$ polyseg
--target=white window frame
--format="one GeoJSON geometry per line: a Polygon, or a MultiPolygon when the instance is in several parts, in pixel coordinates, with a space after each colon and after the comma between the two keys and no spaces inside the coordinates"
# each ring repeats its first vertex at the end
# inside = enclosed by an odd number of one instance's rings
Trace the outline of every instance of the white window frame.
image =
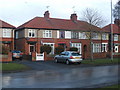
{"type": "Polygon", "coordinates": [[[79,32],[75,31],[72,31],[71,34],[71,38],[74,39],[79,39],[79,32]]]}
{"type": "Polygon", "coordinates": [[[99,34],[97,33],[92,33],[92,39],[99,39],[99,34]]]}
{"type": "Polygon", "coordinates": [[[107,51],[107,49],[108,43],[102,43],[102,52],[108,52],[107,51]],[[104,50],[105,47],[105,51],[104,50]]]}
{"type": "Polygon", "coordinates": [[[15,38],[18,39],[18,31],[16,31],[15,38]]]}
{"type": "Polygon", "coordinates": [[[7,38],[11,38],[12,32],[11,31],[13,30],[9,29],[3,29],[3,37],[7,38]]]}
{"type": "Polygon", "coordinates": [[[82,47],[81,49],[82,45],[81,43],[71,43],[71,47],[75,47],[78,48],[78,51],[81,55],[82,53],[82,47]]]}
{"type": "Polygon", "coordinates": [[[52,49],[50,53],[50,54],[54,54],[54,47],[55,49],[54,44],[56,43],[43,43],[43,45],[50,45],[52,48],[52,49]],[[53,46],[51,46],[51,45],[52,45],[53,46]]]}
{"type": "Polygon", "coordinates": [[[87,39],[86,32],[79,32],[79,39],[87,39]]]}
{"type": "Polygon", "coordinates": [[[46,38],[52,38],[52,30],[44,30],[43,33],[43,37],[46,38]]]}
{"type": "Polygon", "coordinates": [[[67,39],[71,39],[71,31],[65,31],[65,38],[67,39]]]}
{"type": "Polygon", "coordinates": [[[28,37],[32,38],[36,37],[36,34],[34,29],[29,29],[28,32],[28,37]],[[31,36],[30,34],[31,32],[31,36]],[[34,37],[33,35],[34,33],[34,37]]]}
{"type": "Polygon", "coordinates": [[[114,41],[118,41],[118,35],[116,34],[114,34],[114,41]]]}
{"type": "Polygon", "coordinates": [[[100,53],[101,51],[101,43],[93,43],[93,53],[100,53]]]}
{"type": "Polygon", "coordinates": [[[114,47],[114,52],[117,53],[118,53],[119,49],[118,51],[119,48],[118,47],[120,46],[116,45],[114,47]]]}
{"type": "Polygon", "coordinates": [[[104,33],[102,35],[102,40],[107,40],[107,35],[108,34],[104,33]]]}

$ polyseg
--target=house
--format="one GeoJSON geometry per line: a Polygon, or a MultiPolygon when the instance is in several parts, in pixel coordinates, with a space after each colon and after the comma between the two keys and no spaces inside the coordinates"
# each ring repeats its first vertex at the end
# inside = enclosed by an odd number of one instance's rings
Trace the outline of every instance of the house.
{"type": "MultiPolygon", "coordinates": [[[[115,19],[115,20],[114,24],[110,24],[102,28],[104,31],[104,32],[108,32],[109,34],[110,37],[111,30],[111,26],[112,26],[113,40],[113,55],[117,57],[120,56],[120,27],[118,21],[118,20],[115,19]]],[[[110,44],[110,40],[106,43],[110,44]]],[[[110,46],[109,48],[111,48],[110,46]]],[[[119,22],[120,22],[120,21],[119,21],[119,22]]]]}
{"type": "MultiPolygon", "coordinates": [[[[85,59],[90,58],[90,41],[91,43],[90,37],[91,31],[92,33],[92,37],[93,51],[94,55],[93,53],[94,58],[102,58],[106,57],[105,52],[103,54],[101,46],[102,38],[102,34],[104,33],[101,28],[91,25],[86,22],[78,20],[77,18],[77,14],[75,13],[71,14],[70,19],[66,19],[50,18],[50,14],[48,10],[44,13],[44,17],[36,17],[21,25],[15,30],[15,48],[24,52],[24,54],[29,55],[31,55],[32,52],[35,52],[40,53],[40,46],[46,44],[51,46],[52,48],[52,50],[50,54],[54,54],[54,51],[55,47],[62,46],[63,46],[65,50],[69,50],[70,47],[77,47],[80,54],[82,54],[83,58],[85,59]]],[[[108,40],[108,34],[105,34],[106,38],[104,39],[108,40]]]]}
{"type": "Polygon", "coordinates": [[[10,50],[13,50],[14,48],[14,32],[16,27],[7,23],[7,22],[0,20],[0,43],[1,43],[6,46],[10,48],[10,50]]]}

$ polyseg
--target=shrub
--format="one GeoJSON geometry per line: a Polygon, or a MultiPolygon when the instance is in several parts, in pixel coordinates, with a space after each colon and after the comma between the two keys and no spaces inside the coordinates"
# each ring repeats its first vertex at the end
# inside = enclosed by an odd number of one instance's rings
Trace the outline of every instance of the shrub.
{"type": "Polygon", "coordinates": [[[74,47],[70,47],[69,51],[78,51],[78,48],[74,47]]]}
{"type": "Polygon", "coordinates": [[[51,46],[47,45],[44,45],[40,47],[40,51],[41,53],[46,52],[48,55],[50,53],[52,49],[51,46]]]}
{"type": "Polygon", "coordinates": [[[0,54],[8,54],[10,49],[8,49],[10,48],[4,45],[0,44],[0,48],[1,46],[0,50],[0,54]]]}
{"type": "Polygon", "coordinates": [[[55,54],[59,54],[64,51],[64,47],[59,46],[55,48],[55,54]]]}

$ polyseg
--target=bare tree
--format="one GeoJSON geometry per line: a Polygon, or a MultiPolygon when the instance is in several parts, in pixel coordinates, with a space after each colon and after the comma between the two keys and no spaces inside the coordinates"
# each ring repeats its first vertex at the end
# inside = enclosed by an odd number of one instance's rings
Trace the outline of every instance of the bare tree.
{"type": "Polygon", "coordinates": [[[82,12],[82,16],[81,20],[89,23],[89,25],[85,27],[87,27],[88,28],[89,34],[86,34],[86,35],[90,41],[90,49],[91,59],[92,62],[93,58],[93,40],[92,40],[94,36],[93,34],[96,33],[98,33],[98,31],[94,30],[94,28],[92,27],[97,26],[99,27],[102,26],[103,23],[106,22],[103,18],[101,14],[96,10],[88,8],[87,8],[82,12]],[[95,33],[93,33],[93,32],[94,32],[95,33]]]}
{"type": "Polygon", "coordinates": [[[80,19],[89,23],[89,24],[94,25],[100,27],[102,25],[103,25],[104,22],[106,22],[104,18],[103,17],[100,12],[94,9],[89,8],[85,8],[87,9],[83,10],[81,14],[83,15],[81,17],[83,18],[80,18],[80,19]]]}
{"type": "Polygon", "coordinates": [[[115,19],[120,19],[120,0],[115,4],[113,11],[113,15],[115,19]]]}

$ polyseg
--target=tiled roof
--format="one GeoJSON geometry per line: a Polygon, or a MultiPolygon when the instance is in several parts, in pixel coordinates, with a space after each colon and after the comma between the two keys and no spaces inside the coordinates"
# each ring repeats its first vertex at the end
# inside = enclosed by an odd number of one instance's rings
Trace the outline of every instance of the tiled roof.
{"type": "MultiPolygon", "coordinates": [[[[112,24],[113,29],[113,33],[115,33],[120,34],[120,27],[118,25],[114,24],[112,24]]],[[[106,32],[111,32],[111,24],[108,25],[102,28],[103,31],[106,32]]]]}
{"type": "Polygon", "coordinates": [[[91,30],[89,28],[91,27],[93,31],[102,31],[101,28],[99,28],[95,26],[91,25],[86,22],[77,20],[77,22],[73,22],[72,20],[63,19],[49,18],[40,17],[36,17],[27,22],[17,28],[17,29],[26,28],[31,28],[46,29],[52,29],[67,30],[76,30],[87,31],[91,30]]]}
{"type": "Polygon", "coordinates": [[[7,23],[7,22],[0,20],[0,28],[16,28],[16,27],[12,25],[7,23]]]}

